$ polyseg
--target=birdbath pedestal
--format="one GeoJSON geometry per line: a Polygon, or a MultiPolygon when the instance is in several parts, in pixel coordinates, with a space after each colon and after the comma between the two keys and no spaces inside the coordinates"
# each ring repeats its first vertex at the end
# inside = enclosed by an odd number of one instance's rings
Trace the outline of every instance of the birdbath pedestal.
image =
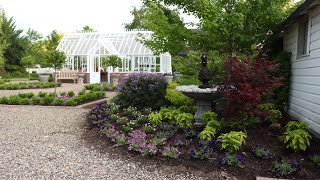
{"type": "Polygon", "coordinates": [[[78,73],[78,84],[81,84],[82,86],[83,82],[83,78],[85,75],[85,73],[78,73]]]}
{"type": "Polygon", "coordinates": [[[203,121],[201,117],[202,117],[203,113],[210,111],[211,111],[212,107],[211,108],[213,100],[217,98],[218,90],[218,86],[217,86],[213,88],[206,88],[204,89],[199,87],[195,85],[190,85],[188,86],[177,86],[176,89],[177,91],[181,92],[185,95],[195,100],[196,104],[196,108],[197,110],[194,116],[195,121],[195,125],[199,125],[199,126],[203,125],[203,121]]]}

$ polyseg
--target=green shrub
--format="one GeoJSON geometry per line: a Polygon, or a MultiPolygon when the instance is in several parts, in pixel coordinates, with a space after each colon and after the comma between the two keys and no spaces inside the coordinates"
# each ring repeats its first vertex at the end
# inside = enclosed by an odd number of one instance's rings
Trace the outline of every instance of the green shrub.
{"type": "Polygon", "coordinates": [[[8,104],[13,105],[20,105],[21,103],[22,98],[17,95],[11,95],[13,96],[9,96],[8,100],[8,104]]]}
{"type": "Polygon", "coordinates": [[[8,100],[9,101],[7,97],[3,96],[5,97],[0,97],[0,104],[8,104],[8,100]]]}
{"type": "Polygon", "coordinates": [[[40,98],[44,98],[47,94],[47,92],[39,92],[38,95],[40,98]]]}
{"type": "Polygon", "coordinates": [[[207,112],[202,115],[202,119],[206,122],[206,126],[202,132],[200,132],[199,137],[199,138],[203,140],[207,140],[211,141],[212,139],[217,133],[221,128],[222,127],[221,123],[217,120],[217,114],[213,112],[207,112]]]}
{"type": "Polygon", "coordinates": [[[72,91],[70,91],[66,94],[70,97],[72,97],[76,94],[72,91]]]}
{"type": "Polygon", "coordinates": [[[163,108],[159,111],[160,115],[161,113],[162,119],[174,124],[178,124],[176,119],[177,117],[181,112],[179,110],[170,108],[163,108]]]}
{"type": "Polygon", "coordinates": [[[23,105],[27,105],[31,104],[30,100],[27,98],[23,98],[20,100],[20,104],[23,105]]]}
{"type": "Polygon", "coordinates": [[[240,131],[240,132],[231,131],[230,133],[223,134],[219,136],[217,141],[220,142],[221,142],[221,149],[224,149],[230,153],[232,153],[237,150],[244,144],[245,144],[245,138],[247,137],[244,133],[240,131]]]}
{"type": "Polygon", "coordinates": [[[214,112],[205,112],[201,117],[201,118],[206,125],[209,121],[213,120],[217,120],[217,114],[214,112]]]}
{"type": "Polygon", "coordinates": [[[52,105],[57,106],[64,106],[65,105],[65,101],[62,99],[55,99],[52,105]]]}
{"type": "Polygon", "coordinates": [[[66,106],[76,106],[77,104],[77,103],[74,99],[70,99],[66,101],[66,106]]]}
{"type": "Polygon", "coordinates": [[[198,136],[199,136],[200,139],[205,140],[211,141],[214,136],[215,138],[216,132],[217,134],[217,129],[209,126],[206,126],[203,131],[200,132],[198,136]]]}
{"type": "Polygon", "coordinates": [[[31,103],[34,105],[37,105],[41,103],[41,98],[37,96],[33,96],[31,99],[31,103]]]}
{"type": "Polygon", "coordinates": [[[98,86],[94,86],[92,90],[93,91],[101,91],[102,90],[100,86],[101,85],[96,85],[98,86]]]}
{"type": "Polygon", "coordinates": [[[195,114],[196,110],[196,107],[194,106],[184,106],[186,105],[179,107],[178,111],[179,110],[181,112],[193,114],[195,114]]]}
{"type": "Polygon", "coordinates": [[[175,90],[175,89],[178,84],[174,82],[171,82],[168,87],[166,91],[166,95],[165,98],[171,102],[171,104],[177,107],[186,106],[192,106],[194,103],[192,99],[186,96],[182,93],[175,90]]]}
{"type": "Polygon", "coordinates": [[[27,89],[27,85],[23,84],[21,86],[20,84],[20,89],[27,89]]]}
{"type": "Polygon", "coordinates": [[[60,92],[60,94],[59,92],[60,96],[65,96],[66,94],[66,92],[60,92]]]}
{"type": "Polygon", "coordinates": [[[260,104],[259,103],[258,108],[264,111],[268,111],[271,110],[276,109],[276,105],[272,103],[263,103],[265,104],[260,104]]]}
{"type": "Polygon", "coordinates": [[[162,117],[160,113],[153,113],[149,114],[148,118],[150,123],[153,125],[157,125],[161,123],[162,123],[162,117]]]}
{"type": "Polygon", "coordinates": [[[320,168],[320,155],[314,155],[310,156],[310,159],[317,168],[320,168]]]}
{"type": "Polygon", "coordinates": [[[308,140],[312,138],[308,131],[307,131],[303,129],[295,129],[297,130],[293,130],[288,132],[283,133],[285,134],[285,138],[284,143],[286,144],[286,148],[290,148],[296,152],[301,150],[304,151],[305,151],[308,146],[310,146],[310,141],[308,140]]]}
{"type": "Polygon", "coordinates": [[[96,84],[88,84],[83,87],[87,90],[92,90],[95,85],[96,84]]]}
{"type": "Polygon", "coordinates": [[[42,99],[42,104],[45,105],[49,106],[50,105],[52,104],[55,98],[53,97],[55,96],[47,95],[42,99]]]}
{"type": "Polygon", "coordinates": [[[302,129],[306,130],[304,129],[307,129],[309,126],[309,124],[305,122],[293,121],[289,121],[291,122],[288,122],[285,128],[287,133],[288,132],[295,130],[302,129]]]}
{"type": "Polygon", "coordinates": [[[86,90],[84,89],[78,92],[78,96],[84,95],[86,92],[86,90]]]}
{"type": "Polygon", "coordinates": [[[281,111],[277,110],[276,109],[276,105],[272,103],[263,103],[265,104],[260,104],[259,103],[258,108],[266,112],[270,113],[270,115],[271,116],[267,117],[267,119],[270,123],[277,123],[282,119],[282,115],[281,111]]]}
{"type": "Polygon", "coordinates": [[[29,93],[19,93],[18,96],[22,98],[28,98],[29,99],[33,97],[34,95],[35,94],[31,92],[29,93]]]}
{"type": "Polygon", "coordinates": [[[179,127],[183,128],[187,128],[191,127],[192,123],[194,119],[193,115],[189,113],[180,113],[176,118],[177,123],[179,127]]]}
{"type": "Polygon", "coordinates": [[[159,74],[151,73],[130,73],[127,78],[123,79],[119,86],[118,103],[123,107],[127,107],[131,106],[136,107],[139,109],[144,109],[145,107],[149,107],[153,109],[159,109],[166,104],[166,99],[165,99],[167,84],[165,77],[159,74]]]}
{"type": "Polygon", "coordinates": [[[107,84],[102,84],[102,87],[104,91],[109,91],[110,89],[109,85],[107,84]]]}

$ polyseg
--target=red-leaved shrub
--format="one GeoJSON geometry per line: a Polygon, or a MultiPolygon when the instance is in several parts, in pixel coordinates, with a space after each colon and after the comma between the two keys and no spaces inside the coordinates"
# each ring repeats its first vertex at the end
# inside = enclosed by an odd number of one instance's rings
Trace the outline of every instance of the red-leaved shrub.
{"type": "Polygon", "coordinates": [[[274,72],[277,68],[279,66],[267,61],[267,55],[264,53],[260,53],[259,55],[247,56],[243,58],[237,57],[230,57],[226,60],[225,69],[225,86],[223,90],[228,112],[234,115],[253,115],[251,116],[261,115],[262,112],[257,108],[257,105],[263,102],[264,98],[272,93],[272,89],[281,85],[280,78],[272,77],[270,73],[274,72]]]}

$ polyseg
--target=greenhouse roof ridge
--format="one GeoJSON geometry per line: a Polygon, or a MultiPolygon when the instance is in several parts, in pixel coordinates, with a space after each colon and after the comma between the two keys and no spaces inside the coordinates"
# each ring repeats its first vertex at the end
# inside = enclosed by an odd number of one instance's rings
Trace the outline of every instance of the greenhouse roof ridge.
{"type": "Polygon", "coordinates": [[[147,39],[151,38],[153,31],[126,31],[119,33],[112,33],[90,32],[85,32],[65,33],[60,43],[56,49],[64,51],[68,55],[112,55],[110,54],[123,55],[154,55],[153,51],[149,48],[143,45],[138,39],[140,34],[143,38],[147,39]]]}
{"type": "Polygon", "coordinates": [[[138,33],[149,33],[153,34],[153,31],[139,30],[130,30],[130,31],[114,32],[66,32],[63,34],[104,34],[102,35],[111,34],[123,34],[138,33]]]}

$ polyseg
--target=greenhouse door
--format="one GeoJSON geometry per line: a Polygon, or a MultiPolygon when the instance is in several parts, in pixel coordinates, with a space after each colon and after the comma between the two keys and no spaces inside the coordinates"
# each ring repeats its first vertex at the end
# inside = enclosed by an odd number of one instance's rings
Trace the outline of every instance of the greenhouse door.
{"type": "Polygon", "coordinates": [[[97,57],[93,56],[90,56],[91,67],[90,70],[90,83],[100,83],[100,58],[96,56],[97,57]]]}

